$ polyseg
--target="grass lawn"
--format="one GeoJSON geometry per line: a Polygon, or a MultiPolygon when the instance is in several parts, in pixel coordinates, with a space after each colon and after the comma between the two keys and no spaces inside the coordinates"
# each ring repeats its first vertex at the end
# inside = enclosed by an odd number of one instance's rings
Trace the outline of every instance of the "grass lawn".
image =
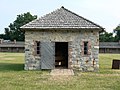
{"type": "Polygon", "coordinates": [[[49,75],[49,71],[25,71],[23,70],[24,58],[24,54],[22,53],[0,53],[0,90],[120,90],[120,70],[113,70],[111,69],[112,65],[112,62],[113,58],[120,59],[120,54],[101,54],[99,55],[100,61],[100,68],[99,72],[77,72],[75,76],[51,76],[49,75]]]}

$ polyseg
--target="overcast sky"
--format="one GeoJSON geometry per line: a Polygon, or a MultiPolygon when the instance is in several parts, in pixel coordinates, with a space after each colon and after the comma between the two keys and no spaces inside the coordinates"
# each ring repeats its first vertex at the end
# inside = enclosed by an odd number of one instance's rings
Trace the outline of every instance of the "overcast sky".
{"type": "Polygon", "coordinates": [[[4,33],[4,28],[6,27],[15,20],[17,15],[24,13],[29,12],[33,15],[38,15],[36,16],[40,17],[53,11],[63,6],[68,9],[76,13],[81,16],[82,16],[100,25],[106,29],[106,31],[111,32],[120,22],[120,0],[1,0],[0,3],[0,33],[4,33]]]}

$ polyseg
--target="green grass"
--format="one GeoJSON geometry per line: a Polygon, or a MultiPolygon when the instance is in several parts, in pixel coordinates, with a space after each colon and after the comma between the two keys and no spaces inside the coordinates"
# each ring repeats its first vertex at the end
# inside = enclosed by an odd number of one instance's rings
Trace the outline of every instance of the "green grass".
{"type": "Polygon", "coordinates": [[[115,70],[111,69],[112,65],[112,62],[113,58],[120,59],[120,54],[101,54],[99,55],[100,63],[100,70],[97,72],[76,72],[78,73],[74,76],[51,76],[49,75],[49,71],[25,71],[23,70],[24,62],[24,54],[22,53],[0,53],[0,90],[120,90],[120,70],[115,70]]]}

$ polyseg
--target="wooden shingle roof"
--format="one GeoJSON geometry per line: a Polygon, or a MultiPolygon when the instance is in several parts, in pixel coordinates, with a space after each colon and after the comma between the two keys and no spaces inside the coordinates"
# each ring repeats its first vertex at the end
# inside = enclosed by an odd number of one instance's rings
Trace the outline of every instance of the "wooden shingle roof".
{"type": "Polygon", "coordinates": [[[7,47],[7,48],[10,47],[15,47],[19,48],[20,47],[24,47],[24,42],[15,42],[17,43],[11,42],[2,42],[4,43],[0,43],[0,48],[7,47]]]}
{"type": "Polygon", "coordinates": [[[118,42],[100,42],[99,47],[102,48],[120,48],[120,43],[118,42]]]}
{"type": "Polygon", "coordinates": [[[64,28],[70,28],[68,29],[73,28],[79,29],[82,28],[86,28],[84,29],[89,28],[98,29],[102,30],[104,29],[100,26],[89,20],[84,18],[85,17],[80,16],[69,10],[63,7],[61,7],[61,8],[54,11],[48,14],[47,14],[44,16],[38,19],[34,20],[31,22],[21,27],[23,29],[46,29],[50,28],[48,29],[57,28],[61,28],[59,29],[64,28]]]}

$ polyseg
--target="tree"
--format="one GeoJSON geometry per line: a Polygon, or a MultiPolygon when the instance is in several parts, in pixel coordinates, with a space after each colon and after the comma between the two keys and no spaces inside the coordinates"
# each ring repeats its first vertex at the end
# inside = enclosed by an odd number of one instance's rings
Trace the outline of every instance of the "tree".
{"type": "Polygon", "coordinates": [[[21,31],[20,27],[35,19],[38,17],[35,15],[34,16],[32,15],[28,12],[20,15],[19,16],[18,14],[16,19],[13,23],[9,23],[11,24],[7,27],[9,28],[5,28],[5,36],[9,36],[7,37],[6,38],[6,39],[10,39],[12,42],[15,38],[17,41],[24,41],[25,36],[24,35],[24,31],[21,31]]]}
{"type": "Polygon", "coordinates": [[[5,35],[4,34],[0,34],[0,39],[4,39],[5,37],[5,35]]]}
{"type": "Polygon", "coordinates": [[[114,40],[113,33],[109,33],[105,31],[106,32],[101,33],[99,38],[100,40],[100,42],[113,42],[114,40]]]}
{"type": "Polygon", "coordinates": [[[115,37],[115,41],[119,41],[120,39],[120,25],[118,25],[114,31],[116,33],[115,37]]]}
{"type": "Polygon", "coordinates": [[[10,33],[8,28],[5,28],[5,32],[4,39],[9,40],[10,40],[10,33]]]}

